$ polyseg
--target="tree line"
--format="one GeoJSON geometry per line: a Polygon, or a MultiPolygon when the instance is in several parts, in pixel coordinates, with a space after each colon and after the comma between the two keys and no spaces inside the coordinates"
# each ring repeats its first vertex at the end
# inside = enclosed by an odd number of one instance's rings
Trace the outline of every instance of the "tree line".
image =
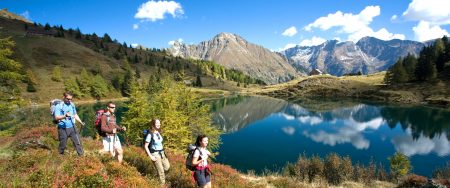
{"type": "Polygon", "coordinates": [[[197,78],[193,85],[198,87],[202,86],[200,77],[210,75],[216,79],[221,80],[228,80],[238,82],[238,85],[243,84],[245,85],[254,84],[266,85],[263,81],[251,77],[238,70],[228,69],[220,65],[210,61],[195,60],[176,57],[168,55],[165,49],[149,48],[145,48],[141,46],[135,47],[126,43],[127,42],[119,43],[116,39],[112,39],[106,32],[103,36],[99,36],[95,33],[91,34],[83,34],[79,28],[74,29],[70,28],[66,30],[62,25],[52,27],[48,23],[43,26],[40,24],[34,23],[34,25],[25,23],[25,30],[42,30],[47,31],[55,37],[61,37],[73,41],[111,58],[122,61],[126,61],[131,64],[137,64],[141,63],[147,65],[165,69],[169,72],[175,74],[182,74],[186,71],[193,73],[197,78]]]}
{"type": "Polygon", "coordinates": [[[392,85],[410,82],[432,82],[440,80],[446,80],[450,79],[450,44],[448,40],[447,35],[441,38],[436,40],[432,45],[424,47],[420,52],[418,57],[417,57],[409,53],[406,57],[398,59],[398,60],[394,65],[389,68],[385,76],[384,81],[387,85],[392,85]]]}

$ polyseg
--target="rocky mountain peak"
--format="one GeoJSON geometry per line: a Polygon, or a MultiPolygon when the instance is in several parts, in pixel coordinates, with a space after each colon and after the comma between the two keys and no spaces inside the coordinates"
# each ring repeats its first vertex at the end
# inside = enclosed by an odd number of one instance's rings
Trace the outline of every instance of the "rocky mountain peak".
{"type": "Polygon", "coordinates": [[[272,84],[288,81],[297,76],[297,72],[287,61],[283,55],[271,51],[261,46],[249,42],[236,34],[222,32],[216,35],[210,40],[201,42],[197,45],[174,44],[168,51],[173,55],[187,58],[200,59],[212,61],[226,67],[226,68],[239,70],[255,78],[262,80],[267,83],[272,84]]]}

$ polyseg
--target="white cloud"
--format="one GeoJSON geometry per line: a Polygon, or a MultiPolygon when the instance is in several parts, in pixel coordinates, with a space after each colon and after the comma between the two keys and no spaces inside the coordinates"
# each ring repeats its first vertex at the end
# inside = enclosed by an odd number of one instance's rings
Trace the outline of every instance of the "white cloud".
{"type": "Polygon", "coordinates": [[[168,44],[172,46],[173,44],[174,46],[175,42],[177,42],[182,43],[183,41],[182,37],[181,39],[180,37],[178,40],[169,41],[168,44]]]}
{"type": "Polygon", "coordinates": [[[391,21],[396,21],[397,19],[397,15],[393,15],[391,18],[391,21]]]}
{"type": "Polygon", "coordinates": [[[28,20],[32,20],[30,19],[30,15],[29,11],[26,11],[20,14],[20,15],[26,19],[28,20]]]}
{"type": "Polygon", "coordinates": [[[413,0],[409,5],[407,10],[403,14],[404,17],[409,20],[420,21],[424,21],[428,22],[432,25],[439,25],[450,24],[450,0],[413,0]]]}
{"type": "Polygon", "coordinates": [[[285,30],[282,34],[283,36],[287,36],[291,37],[297,34],[297,30],[295,26],[293,26],[285,30]]]}
{"type": "Polygon", "coordinates": [[[432,39],[440,38],[444,35],[450,36],[449,35],[449,33],[445,30],[441,28],[441,27],[437,25],[433,26],[429,23],[425,21],[420,21],[417,26],[413,27],[414,35],[415,35],[415,39],[419,41],[424,41],[432,39]]]}
{"type": "Polygon", "coordinates": [[[133,24],[133,30],[137,30],[139,27],[139,25],[137,24],[133,24]]]}
{"type": "Polygon", "coordinates": [[[299,121],[304,124],[315,125],[322,123],[323,121],[320,117],[312,116],[303,116],[298,118],[299,121]]]}
{"type": "Polygon", "coordinates": [[[279,114],[287,120],[294,120],[295,118],[295,116],[290,115],[283,113],[281,114],[279,114]]]}
{"type": "Polygon", "coordinates": [[[340,144],[351,143],[355,148],[360,149],[368,149],[370,145],[370,141],[366,139],[358,132],[343,132],[339,131],[338,133],[328,133],[324,131],[320,131],[312,134],[305,131],[304,130],[303,135],[307,137],[312,139],[313,141],[322,143],[326,145],[335,146],[336,144],[340,144]]]}
{"type": "Polygon", "coordinates": [[[356,42],[360,39],[367,36],[371,36],[379,39],[384,40],[399,39],[403,40],[406,38],[405,35],[401,34],[394,34],[387,31],[387,29],[383,28],[375,32],[370,28],[366,27],[368,28],[361,29],[361,30],[351,34],[348,36],[348,40],[356,42]]]}
{"type": "Polygon", "coordinates": [[[286,126],[288,127],[283,127],[282,130],[284,133],[291,136],[294,135],[295,131],[296,131],[294,127],[290,126],[286,126]]]}
{"type": "Polygon", "coordinates": [[[152,1],[154,0],[146,2],[139,7],[137,12],[134,17],[138,19],[141,19],[154,22],[154,21],[161,20],[165,18],[164,16],[165,14],[169,14],[173,16],[174,18],[180,16],[185,13],[184,12],[180,4],[174,1],[152,1]]]}
{"type": "Polygon", "coordinates": [[[301,41],[299,45],[302,46],[314,46],[319,45],[325,42],[326,40],[326,39],[319,37],[314,36],[310,39],[306,39],[301,41]]]}
{"type": "Polygon", "coordinates": [[[134,43],[130,45],[134,48],[135,48],[139,46],[139,44],[135,43],[134,43]]]}
{"type": "Polygon", "coordinates": [[[340,10],[333,14],[329,14],[325,17],[321,17],[317,19],[303,28],[307,31],[312,31],[315,27],[325,31],[334,28],[338,29],[336,33],[342,33],[349,34],[348,39],[349,40],[356,42],[361,38],[367,36],[372,36],[384,40],[399,39],[403,39],[406,37],[401,34],[397,34],[389,33],[385,27],[375,32],[372,28],[368,27],[373,20],[373,18],[380,15],[381,10],[379,6],[367,6],[358,14],[346,13],[342,13],[340,10]]]}
{"type": "Polygon", "coordinates": [[[440,156],[447,156],[450,152],[450,143],[447,139],[445,135],[440,135],[435,137],[431,139],[427,137],[421,136],[417,139],[413,139],[410,129],[408,129],[408,134],[402,135],[403,136],[394,137],[391,141],[394,145],[396,150],[408,156],[419,155],[426,155],[433,152],[440,156]]]}
{"type": "Polygon", "coordinates": [[[296,46],[296,44],[290,43],[288,44],[286,44],[285,47],[281,48],[277,50],[274,50],[280,52],[281,51],[288,50],[286,49],[292,48],[296,46]]]}

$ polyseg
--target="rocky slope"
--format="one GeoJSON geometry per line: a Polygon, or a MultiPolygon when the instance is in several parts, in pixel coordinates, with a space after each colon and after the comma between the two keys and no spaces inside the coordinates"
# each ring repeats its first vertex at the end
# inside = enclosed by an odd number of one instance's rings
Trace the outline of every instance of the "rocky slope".
{"type": "Polygon", "coordinates": [[[236,34],[226,33],[220,33],[212,39],[207,41],[204,41],[197,45],[187,45],[182,43],[176,42],[174,44],[168,51],[175,56],[213,61],[226,67],[227,68],[239,70],[255,78],[261,79],[267,83],[271,84],[283,82],[290,80],[298,74],[296,70],[290,65],[282,54],[271,51],[261,46],[249,42],[236,34]]]}
{"type": "Polygon", "coordinates": [[[344,74],[360,72],[364,74],[378,72],[386,70],[398,60],[398,58],[406,56],[409,53],[416,55],[426,44],[418,42],[405,40],[400,40],[396,39],[388,41],[384,41],[373,37],[364,37],[357,42],[356,44],[352,42],[339,42],[336,40],[331,40],[316,46],[298,46],[286,50],[282,52],[289,60],[291,64],[299,70],[308,72],[314,69],[319,69],[329,74],[340,76],[344,74]]]}

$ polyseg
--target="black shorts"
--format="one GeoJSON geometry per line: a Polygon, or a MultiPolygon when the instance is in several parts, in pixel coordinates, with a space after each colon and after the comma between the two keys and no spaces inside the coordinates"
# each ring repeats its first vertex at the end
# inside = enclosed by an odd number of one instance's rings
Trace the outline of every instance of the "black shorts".
{"type": "Polygon", "coordinates": [[[195,170],[194,173],[194,178],[197,184],[197,185],[201,187],[205,185],[209,182],[211,182],[210,177],[211,177],[209,173],[206,172],[206,167],[205,169],[199,170],[195,170]]]}

